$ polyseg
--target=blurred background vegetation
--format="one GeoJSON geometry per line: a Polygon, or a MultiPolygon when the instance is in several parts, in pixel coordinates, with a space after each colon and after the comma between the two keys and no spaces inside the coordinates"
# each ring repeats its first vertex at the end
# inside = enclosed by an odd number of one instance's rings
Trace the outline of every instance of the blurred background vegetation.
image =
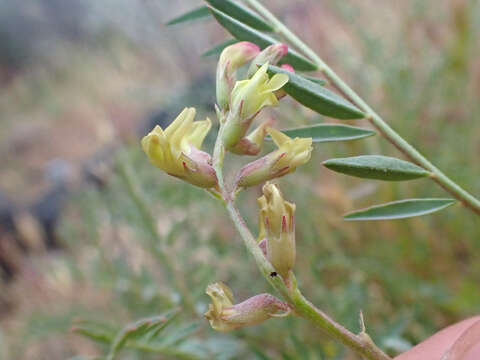
{"type": "MultiPolygon", "coordinates": [[[[203,21],[187,26],[163,26],[170,19],[202,3],[196,0],[175,1],[153,0],[42,0],[19,2],[0,0],[0,169],[0,360],[88,358],[104,354],[106,348],[70,330],[81,319],[95,322],[105,336],[138,319],[167,312],[181,304],[183,309],[159,336],[158,353],[152,354],[146,349],[121,351],[119,359],[354,359],[353,355],[301,319],[280,319],[228,334],[215,334],[201,316],[209,302],[203,291],[208,283],[222,280],[234,290],[237,300],[270,290],[243,246],[220,205],[201,190],[171,178],[149,165],[139,146],[139,138],[156,124],[166,125],[185,106],[197,106],[200,117],[213,116],[215,58],[201,58],[203,52],[228,37],[214,21],[203,21]],[[191,295],[186,303],[179,294],[186,290],[191,295]]],[[[318,144],[309,164],[279,181],[288,200],[297,203],[297,277],[307,297],[341,323],[357,332],[359,310],[364,310],[367,328],[379,345],[393,354],[406,350],[440,328],[480,311],[480,223],[477,217],[458,205],[432,216],[388,222],[346,223],[341,215],[352,209],[408,197],[446,196],[439,188],[426,180],[395,184],[360,180],[335,174],[320,166],[325,158],[365,154],[400,155],[385,141],[378,137],[355,142],[318,144]]],[[[480,194],[480,42],[480,4],[473,0],[335,1],[335,0],[264,1],[281,18],[335,68],[395,129],[473,194],[480,194]]],[[[261,115],[275,117],[279,127],[328,121],[285,98],[279,108],[261,115]]],[[[256,204],[259,188],[241,194],[239,203],[251,229],[256,231],[256,204]]],[[[232,157],[228,167],[234,168],[246,160],[232,157]]]]}

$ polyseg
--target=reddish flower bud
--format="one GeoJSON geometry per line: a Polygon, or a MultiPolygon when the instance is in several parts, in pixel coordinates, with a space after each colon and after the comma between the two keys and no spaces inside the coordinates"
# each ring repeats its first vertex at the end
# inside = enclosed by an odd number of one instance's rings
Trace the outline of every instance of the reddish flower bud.
{"type": "Polygon", "coordinates": [[[224,283],[216,283],[208,286],[206,292],[212,298],[212,304],[209,305],[209,309],[205,315],[213,329],[218,331],[225,332],[251,325],[255,325],[274,317],[281,317],[289,315],[291,310],[288,305],[272,295],[264,293],[250,298],[236,305],[233,304],[233,296],[231,291],[224,283]]]}
{"type": "Polygon", "coordinates": [[[216,92],[218,105],[223,109],[228,109],[231,91],[232,91],[236,80],[236,70],[250,61],[260,52],[260,48],[255,44],[244,41],[226,47],[222,52],[217,66],[216,81],[216,92]]]}
{"type": "Polygon", "coordinates": [[[281,43],[277,43],[279,44],[274,44],[267,47],[258,54],[252,62],[247,73],[247,78],[253,76],[260,66],[267,62],[272,65],[276,65],[281,58],[287,54],[288,50],[288,45],[281,43]]]}
{"type": "Polygon", "coordinates": [[[289,64],[282,64],[280,67],[283,69],[292,73],[295,73],[295,71],[293,67],[289,64]]]}
{"type": "MultiPolygon", "coordinates": [[[[275,94],[279,100],[285,97],[287,94],[283,88],[276,91],[275,94]]],[[[281,68],[289,72],[294,73],[295,73],[294,68],[289,64],[283,64],[282,63],[281,68]]]]}
{"type": "Polygon", "coordinates": [[[296,167],[306,163],[310,159],[312,148],[312,138],[298,138],[292,139],[281,132],[272,128],[268,128],[267,131],[271,136],[273,140],[278,147],[278,149],[257,160],[245,165],[239,172],[237,183],[238,186],[245,187],[256,185],[265,181],[280,177],[295,171],[296,167]]]}
{"type": "Polygon", "coordinates": [[[259,126],[247,136],[241,139],[234,147],[230,149],[230,151],[239,155],[257,155],[261,151],[265,136],[266,136],[267,130],[268,125],[272,122],[268,121],[259,126]]]}

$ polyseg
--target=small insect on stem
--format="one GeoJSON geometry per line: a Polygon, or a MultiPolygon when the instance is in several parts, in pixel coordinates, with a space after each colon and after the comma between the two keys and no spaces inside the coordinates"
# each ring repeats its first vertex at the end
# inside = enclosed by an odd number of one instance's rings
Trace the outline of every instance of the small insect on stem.
{"type": "Polygon", "coordinates": [[[270,275],[272,278],[277,276],[278,275],[277,272],[274,271],[270,273],[270,275]]]}

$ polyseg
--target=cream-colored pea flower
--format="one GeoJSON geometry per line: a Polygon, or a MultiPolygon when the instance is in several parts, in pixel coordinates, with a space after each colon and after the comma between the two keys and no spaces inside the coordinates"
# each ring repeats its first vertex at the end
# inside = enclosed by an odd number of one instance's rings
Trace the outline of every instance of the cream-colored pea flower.
{"type": "Polygon", "coordinates": [[[285,85],[289,79],[287,74],[276,74],[270,78],[267,73],[269,63],[265,62],[250,79],[239,81],[237,81],[231,95],[232,108],[234,112],[239,111],[241,119],[249,119],[255,116],[257,112],[266,106],[276,106],[278,101],[274,93],[285,85]]]}
{"type": "Polygon", "coordinates": [[[243,187],[253,186],[266,181],[283,176],[296,170],[297,167],[308,162],[311,156],[312,146],[312,138],[291,138],[279,131],[269,127],[267,131],[272,138],[278,149],[257,160],[245,165],[239,172],[237,180],[237,185],[243,187]]]}
{"type": "Polygon", "coordinates": [[[230,111],[227,118],[223,135],[223,140],[227,150],[233,149],[236,145],[245,135],[253,120],[260,110],[267,106],[276,106],[278,102],[275,92],[282,88],[288,81],[288,75],[284,74],[275,74],[270,79],[267,73],[268,67],[268,62],[265,62],[250,79],[237,81],[231,95],[231,102],[230,111]]]}
{"type": "Polygon", "coordinates": [[[295,245],[295,227],[294,214],[296,205],[284,200],[283,196],[279,189],[275,184],[268,183],[263,186],[263,196],[257,199],[260,211],[259,222],[260,235],[266,240],[266,256],[274,268],[284,279],[288,279],[288,273],[293,267],[295,263],[296,250],[295,245]]]}
{"type": "Polygon", "coordinates": [[[193,122],[196,112],[195,108],[185,108],[169,126],[164,130],[158,125],[147,135],[142,139],[141,144],[144,151],[152,164],[169,174],[197,186],[204,188],[209,188],[217,186],[217,179],[215,171],[211,164],[211,156],[207,153],[200,150],[203,142],[211,127],[211,121],[207,118],[206,120],[193,122]]]}

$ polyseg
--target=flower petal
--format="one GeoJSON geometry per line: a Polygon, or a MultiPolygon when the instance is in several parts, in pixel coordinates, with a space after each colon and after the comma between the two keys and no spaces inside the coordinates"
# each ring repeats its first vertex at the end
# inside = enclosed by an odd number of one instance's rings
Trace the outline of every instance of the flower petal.
{"type": "Polygon", "coordinates": [[[282,132],[270,127],[268,127],[267,130],[268,133],[272,138],[275,144],[279,147],[283,144],[287,142],[292,140],[291,138],[284,134],[282,132]]]}
{"type": "Polygon", "coordinates": [[[187,107],[182,110],[182,111],[169,125],[164,131],[167,138],[169,138],[183,122],[190,110],[191,109],[187,107]]]}
{"type": "Polygon", "coordinates": [[[188,108],[183,119],[171,134],[170,136],[167,135],[170,145],[173,149],[178,148],[179,150],[181,143],[182,139],[189,133],[192,126],[196,111],[195,108],[188,108]]]}
{"type": "Polygon", "coordinates": [[[268,82],[266,85],[269,91],[274,91],[278,90],[284,86],[289,80],[289,79],[288,75],[284,74],[275,74],[268,82]]]}
{"type": "Polygon", "coordinates": [[[200,149],[205,138],[209,131],[211,127],[211,122],[209,118],[206,119],[206,120],[194,122],[192,128],[192,133],[187,136],[189,140],[190,143],[198,149],[200,149]]]}

